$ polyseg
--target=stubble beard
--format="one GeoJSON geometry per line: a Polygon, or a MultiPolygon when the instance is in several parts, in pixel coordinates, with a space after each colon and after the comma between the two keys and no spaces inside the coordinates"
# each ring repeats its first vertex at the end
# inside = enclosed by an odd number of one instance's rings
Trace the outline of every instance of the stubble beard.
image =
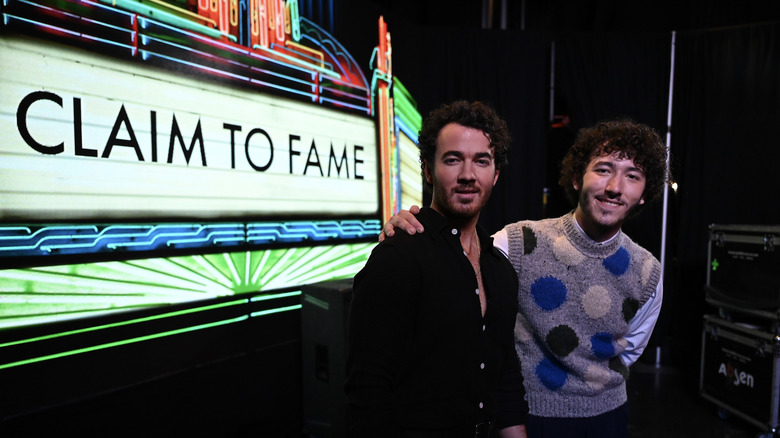
{"type": "Polygon", "coordinates": [[[478,192],[480,196],[473,200],[468,202],[457,202],[458,195],[454,189],[448,193],[439,193],[439,198],[443,198],[445,202],[436,204],[441,213],[450,219],[460,222],[466,222],[479,216],[482,209],[486,204],[491,192],[490,190],[481,190],[478,192]]]}

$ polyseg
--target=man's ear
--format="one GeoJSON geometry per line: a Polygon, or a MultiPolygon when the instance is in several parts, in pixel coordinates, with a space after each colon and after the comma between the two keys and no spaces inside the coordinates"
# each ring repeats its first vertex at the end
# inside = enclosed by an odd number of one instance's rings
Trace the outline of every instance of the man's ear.
{"type": "Polygon", "coordinates": [[[426,181],[430,184],[432,184],[432,172],[429,164],[427,160],[423,160],[424,166],[424,174],[426,181]]]}
{"type": "Polygon", "coordinates": [[[572,186],[573,186],[575,190],[579,192],[580,188],[580,185],[576,178],[573,178],[572,182],[572,186]]]}
{"type": "Polygon", "coordinates": [[[497,182],[500,173],[500,169],[498,168],[496,168],[493,182],[493,186],[495,186],[497,182]]]}

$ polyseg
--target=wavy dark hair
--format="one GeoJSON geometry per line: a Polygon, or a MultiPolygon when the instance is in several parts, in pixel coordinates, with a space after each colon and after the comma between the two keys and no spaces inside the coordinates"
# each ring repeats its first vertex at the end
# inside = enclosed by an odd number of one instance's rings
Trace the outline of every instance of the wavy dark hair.
{"type": "Polygon", "coordinates": [[[433,167],[436,148],[436,141],[441,130],[450,123],[456,123],[463,126],[480,130],[487,135],[493,152],[496,171],[508,165],[508,158],[511,139],[510,133],[505,122],[490,105],[478,101],[470,102],[463,100],[459,100],[452,103],[444,105],[430,112],[423,125],[418,138],[418,143],[420,150],[420,163],[424,182],[429,188],[430,186],[425,177],[425,165],[426,161],[433,167]]]}
{"type": "MultiPolygon", "coordinates": [[[[657,132],[648,126],[628,119],[617,119],[599,123],[592,127],[580,130],[573,145],[563,159],[559,183],[564,189],[570,202],[576,206],[579,193],[572,185],[575,180],[581,189],[585,170],[592,159],[598,156],[612,155],[617,152],[621,158],[633,160],[635,165],[645,173],[646,183],[643,196],[646,205],[654,201],[662,196],[664,187],[668,180],[666,147],[657,132]]],[[[642,205],[638,205],[634,212],[638,212],[642,205]]]]}

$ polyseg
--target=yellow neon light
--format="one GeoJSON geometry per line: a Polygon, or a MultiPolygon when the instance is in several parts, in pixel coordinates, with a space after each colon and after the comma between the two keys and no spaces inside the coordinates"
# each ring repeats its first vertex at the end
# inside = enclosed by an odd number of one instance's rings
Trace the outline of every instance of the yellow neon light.
{"type": "Polygon", "coordinates": [[[321,64],[324,64],[324,54],[323,52],[294,42],[289,40],[285,40],[285,46],[289,46],[293,47],[298,50],[304,51],[312,54],[320,59],[321,64]]]}
{"type": "Polygon", "coordinates": [[[251,48],[258,50],[262,50],[268,52],[272,56],[277,56],[289,61],[306,67],[314,70],[318,72],[332,77],[337,79],[341,79],[341,75],[335,72],[308,62],[299,59],[291,56],[280,53],[268,48],[261,45],[256,44],[251,48]]]}
{"type": "Polygon", "coordinates": [[[238,26],[239,16],[239,11],[238,0],[230,0],[230,25],[235,27],[238,26]]]}

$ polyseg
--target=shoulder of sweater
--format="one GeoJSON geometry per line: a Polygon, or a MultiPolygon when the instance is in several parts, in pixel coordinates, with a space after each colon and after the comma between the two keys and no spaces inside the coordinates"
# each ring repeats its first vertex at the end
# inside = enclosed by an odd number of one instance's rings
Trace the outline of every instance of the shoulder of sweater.
{"type": "Polygon", "coordinates": [[[651,258],[660,264],[658,260],[650,251],[633,241],[628,235],[621,231],[620,241],[620,245],[629,250],[633,251],[646,258],[651,258]]]}
{"type": "Polygon", "coordinates": [[[532,220],[523,220],[512,223],[505,225],[504,230],[508,231],[512,229],[516,230],[521,229],[524,227],[534,229],[539,229],[544,228],[550,225],[550,224],[558,222],[561,218],[544,218],[546,219],[532,220]]]}

